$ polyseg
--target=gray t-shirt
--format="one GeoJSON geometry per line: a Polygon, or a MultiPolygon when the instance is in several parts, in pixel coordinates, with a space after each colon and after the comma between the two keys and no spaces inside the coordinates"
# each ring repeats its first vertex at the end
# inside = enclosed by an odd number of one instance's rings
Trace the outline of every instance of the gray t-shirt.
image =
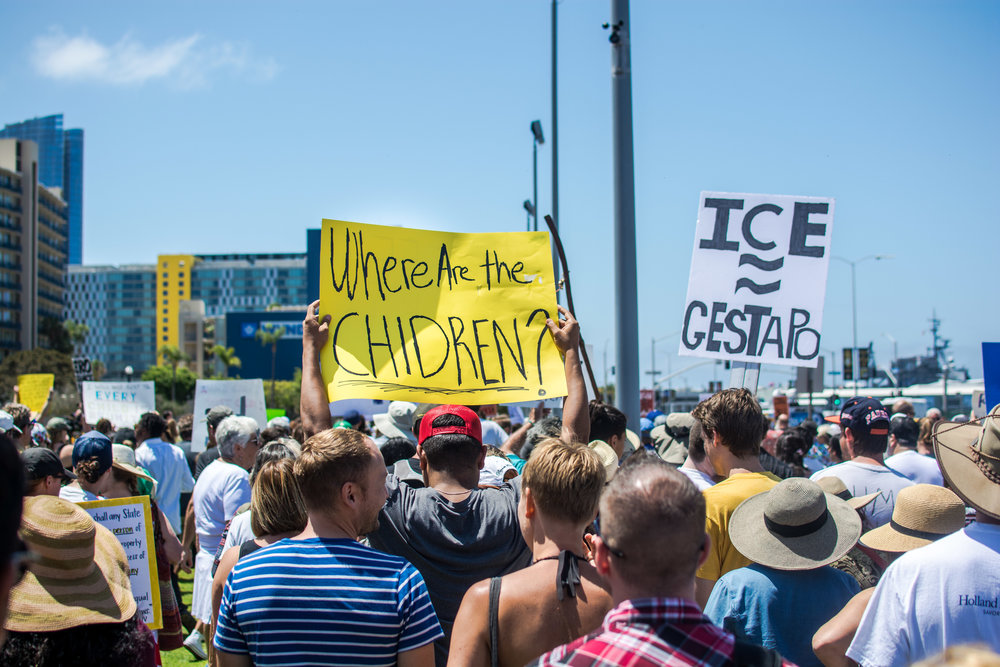
{"type": "Polygon", "coordinates": [[[446,636],[435,644],[437,664],[444,665],[452,627],[464,594],[476,582],[522,569],[531,563],[531,553],[520,532],[517,510],[520,493],[520,478],[496,488],[474,489],[467,498],[459,502],[452,502],[432,488],[414,488],[389,475],[387,479],[388,500],[379,517],[379,528],[367,536],[372,547],[404,558],[417,568],[426,583],[433,605],[446,636]]]}

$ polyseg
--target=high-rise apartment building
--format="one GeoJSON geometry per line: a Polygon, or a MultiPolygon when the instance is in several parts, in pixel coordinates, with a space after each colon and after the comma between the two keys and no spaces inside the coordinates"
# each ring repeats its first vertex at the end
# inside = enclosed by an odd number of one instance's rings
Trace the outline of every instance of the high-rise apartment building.
{"type": "Polygon", "coordinates": [[[59,194],[59,190],[46,187],[39,180],[40,165],[38,147],[33,141],[0,138],[0,358],[11,352],[49,346],[47,331],[60,325],[63,315],[65,269],[67,260],[68,206],[59,194]]]}
{"type": "Polygon", "coordinates": [[[108,380],[125,378],[125,367],[132,366],[137,377],[147,367],[156,363],[155,357],[157,333],[154,327],[156,296],[156,266],[146,265],[102,266],[69,266],[67,270],[66,293],[66,318],[89,326],[88,336],[76,351],[79,355],[103,362],[108,380]]]}
{"type": "Polygon", "coordinates": [[[68,237],[68,264],[82,264],[83,238],[83,165],[84,133],[82,129],[63,130],[63,114],[57,114],[6,125],[0,132],[0,138],[11,138],[32,141],[38,145],[38,181],[49,188],[61,189],[61,196],[68,205],[69,232],[68,237]]]}

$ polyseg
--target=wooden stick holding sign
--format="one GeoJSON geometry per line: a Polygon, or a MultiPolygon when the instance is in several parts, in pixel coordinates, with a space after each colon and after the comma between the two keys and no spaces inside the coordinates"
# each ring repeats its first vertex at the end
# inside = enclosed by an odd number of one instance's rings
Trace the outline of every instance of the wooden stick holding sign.
{"type": "MultiPolygon", "coordinates": [[[[560,260],[568,307],[570,312],[576,314],[572,296],[569,269],[562,243],[556,226],[551,216],[546,214],[545,220],[552,236],[560,260]]],[[[580,339],[580,352],[583,359],[594,394],[598,401],[603,401],[603,395],[598,385],[592,369],[584,340],[581,332],[580,339]]]]}

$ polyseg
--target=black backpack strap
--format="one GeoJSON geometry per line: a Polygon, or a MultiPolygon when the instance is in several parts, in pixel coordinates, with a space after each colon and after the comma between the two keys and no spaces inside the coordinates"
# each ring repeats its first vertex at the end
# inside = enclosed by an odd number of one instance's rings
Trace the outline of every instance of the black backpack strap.
{"type": "Polygon", "coordinates": [[[733,653],[733,662],[738,667],[780,667],[782,664],[782,659],[780,655],[777,651],[759,646],[738,637],[735,641],[733,653]]]}
{"type": "Polygon", "coordinates": [[[494,577],[490,579],[489,598],[489,610],[488,614],[491,666],[498,667],[499,663],[498,656],[499,612],[499,601],[501,586],[501,577],[494,577]]]}

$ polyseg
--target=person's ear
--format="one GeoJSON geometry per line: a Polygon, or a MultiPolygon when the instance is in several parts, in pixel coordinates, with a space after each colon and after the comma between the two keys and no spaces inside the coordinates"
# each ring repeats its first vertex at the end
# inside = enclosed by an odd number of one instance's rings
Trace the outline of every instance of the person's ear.
{"type": "Polygon", "coordinates": [[[421,445],[417,445],[415,457],[418,459],[421,471],[426,471],[427,465],[427,460],[425,452],[421,445]]]}
{"type": "Polygon", "coordinates": [[[708,557],[711,546],[711,540],[710,535],[706,532],[703,539],[702,545],[699,552],[697,568],[701,568],[706,561],[708,557]]]}
{"type": "Polygon", "coordinates": [[[601,576],[607,578],[610,573],[610,551],[603,541],[601,537],[594,534],[591,538],[593,560],[595,568],[601,576]]]}
{"type": "Polygon", "coordinates": [[[532,519],[536,511],[536,506],[530,488],[522,488],[522,494],[525,505],[525,516],[532,519]]]}
{"type": "Polygon", "coordinates": [[[360,501],[362,496],[360,487],[354,482],[345,482],[341,488],[341,501],[348,507],[353,507],[360,501]]]}
{"type": "Polygon", "coordinates": [[[481,450],[479,455],[477,469],[482,470],[485,464],[485,459],[487,455],[487,445],[481,445],[481,450]]]}

